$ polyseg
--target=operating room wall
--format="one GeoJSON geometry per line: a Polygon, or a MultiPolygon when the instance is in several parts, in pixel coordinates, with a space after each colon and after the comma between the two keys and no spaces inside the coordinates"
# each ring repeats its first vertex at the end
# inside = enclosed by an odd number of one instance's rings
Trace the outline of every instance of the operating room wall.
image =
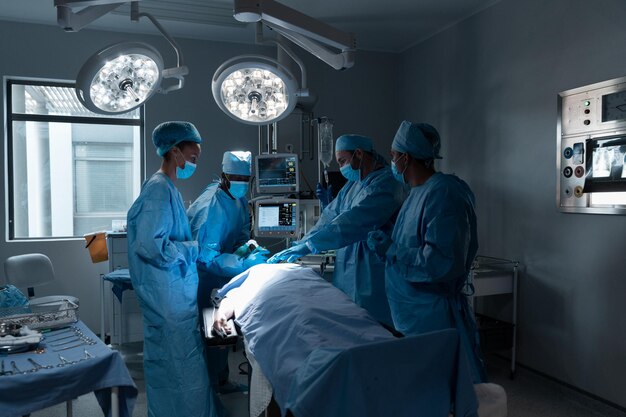
{"type": "MultiPolygon", "coordinates": [[[[439,166],[444,172],[454,172],[466,180],[475,192],[479,227],[480,254],[519,260],[524,265],[519,284],[519,305],[518,362],[626,408],[626,302],[626,274],[623,259],[626,246],[626,217],[614,215],[563,214],[556,209],[556,144],[557,94],[561,91],[626,75],[626,26],[622,23],[626,12],[626,2],[619,0],[592,2],[581,0],[503,0],[487,9],[402,53],[399,77],[403,92],[398,118],[430,122],[440,130],[444,157],[439,166]]],[[[511,307],[500,305],[492,313],[511,307]]]]}
{"type": "MultiPolygon", "coordinates": [[[[145,169],[147,177],[159,169],[161,160],[156,154],[149,135],[158,123],[168,120],[188,120],[196,124],[204,139],[203,148],[197,171],[191,179],[176,182],[187,204],[198,196],[207,184],[217,177],[221,170],[221,160],[223,151],[233,149],[248,149],[256,154],[258,149],[257,128],[236,122],[220,111],[214,101],[210,91],[210,80],[217,67],[228,58],[241,54],[258,53],[275,54],[274,48],[223,42],[183,39],[177,39],[183,51],[186,64],[190,70],[183,89],[164,95],[155,95],[145,106],[146,125],[145,169]]],[[[314,117],[326,115],[336,120],[335,133],[358,132],[376,137],[391,136],[397,106],[393,89],[387,87],[395,84],[397,55],[380,53],[357,53],[355,67],[343,72],[336,71],[307,53],[294,48],[307,65],[309,90],[319,97],[313,111],[314,117]]],[[[128,40],[140,40],[150,43],[160,50],[167,66],[174,66],[175,54],[162,36],[128,34],[84,29],[77,33],[66,33],[56,26],[52,26],[0,21],[0,75],[68,80],[73,80],[85,60],[99,49],[116,42],[128,40]]],[[[107,271],[107,263],[92,264],[82,239],[70,240],[6,242],[6,204],[2,205],[1,216],[0,262],[12,255],[35,252],[40,252],[50,256],[58,279],[55,284],[35,289],[37,295],[71,294],[80,298],[80,316],[92,330],[98,331],[100,314],[99,275],[107,271]]],[[[298,132],[291,131],[286,122],[286,128],[279,127],[279,150],[283,152],[285,143],[298,143],[298,132]]],[[[312,173],[316,172],[316,160],[307,162],[306,171],[312,173]]],[[[2,174],[5,178],[5,146],[2,146],[2,174]]],[[[3,198],[7,202],[5,181],[2,181],[3,198]]],[[[0,284],[5,280],[0,266],[0,284]]],[[[308,178],[311,183],[315,186],[315,178],[308,178]]],[[[1,109],[4,115],[4,100],[1,109]]]]}

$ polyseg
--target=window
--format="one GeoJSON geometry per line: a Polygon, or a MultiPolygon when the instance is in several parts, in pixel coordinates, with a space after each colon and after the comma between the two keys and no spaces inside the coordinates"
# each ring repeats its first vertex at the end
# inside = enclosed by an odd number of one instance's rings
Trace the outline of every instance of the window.
{"type": "Polygon", "coordinates": [[[6,147],[7,160],[6,173],[9,206],[7,212],[8,240],[63,238],[80,237],[89,232],[111,229],[112,220],[125,219],[127,211],[139,193],[142,175],[143,129],[143,107],[124,114],[111,116],[95,114],[84,108],[75,95],[74,84],[66,82],[6,79],[7,136],[6,147]]]}

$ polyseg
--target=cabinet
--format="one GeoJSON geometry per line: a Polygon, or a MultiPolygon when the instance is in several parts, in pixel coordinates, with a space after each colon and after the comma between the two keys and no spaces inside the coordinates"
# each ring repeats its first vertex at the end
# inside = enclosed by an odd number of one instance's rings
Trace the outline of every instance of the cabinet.
{"type": "Polygon", "coordinates": [[[489,350],[511,349],[510,375],[512,379],[515,373],[517,332],[518,274],[520,266],[519,261],[478,255],[472,267],[471,274],[471,282],[474,288],[473,297],[469,297],[474,308],[478,297],[484,297],[496,295],[507,294],[511,296],[512,302],[511,323],[497,320],[486,315],[477,315],[477,322],[481,339],[481,344],[489,350]]]}
{"type": "MultiPolygon", "coordinates": [[[[113,284],[102,277],[101,288],[101,334],[103,340],[108,333],[111,344],[121,345],[122,343],[143,341],[143,318],[139,303],[134,291],[121,291],[121,302],[111,290],[113,284]]],[[[128,269],[128,254],[127,237],[125,232],[106,232],[107,249],[109,256],[109,272],[121,269],[128,269]]]]}

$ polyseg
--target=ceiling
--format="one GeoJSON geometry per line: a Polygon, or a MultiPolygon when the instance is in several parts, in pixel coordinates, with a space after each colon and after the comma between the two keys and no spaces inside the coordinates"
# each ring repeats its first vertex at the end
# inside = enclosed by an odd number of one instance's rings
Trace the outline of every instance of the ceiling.
{"type": "MultiPolygon", "coordinates": [[[[429,37],[500,1],[497,0],[277,0],[281,3],[342,30],[356,34],[358,49],[391,52],[400,52],[429,37]]],[[[238,23],[232,16],[233,0],[142,0],[139,5],[140,11],[150,13],[175,37],[254,43],[254,26],[238,23]]],[[[0,20],[5,20],[56,25],[56,11],[53,0],[4,0],[0,9],[0,20]]],[[[144,33],[158,33],[155,27],[145,18],[137,22],[130,22],[129,5],[123,5],[112,12],[89,24],[86,28],[95,29],[144,33]]]]}

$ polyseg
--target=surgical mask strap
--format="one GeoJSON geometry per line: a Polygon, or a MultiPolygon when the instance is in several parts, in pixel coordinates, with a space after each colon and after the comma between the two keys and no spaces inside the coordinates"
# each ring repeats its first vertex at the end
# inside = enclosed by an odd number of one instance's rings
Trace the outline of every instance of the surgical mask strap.
{"type": "Polygon", "coordinates": [[[221,179],[220,182],[220,187],[231,199],[236,200],[236,199],[232,194],[230,191],[230,181],[226,173],[222,173],[221,179]]]}
{"type": "MultiPolygon", "coordinates": [[[[363,159],[363,157],[361,157],[360,160],[359,165],[357,169],[357,170],[359,173],[359,181],[362,180],[361,170],[363,159]]],[[[350,167],[352,167],[351,163],[356,153],[356,150],[354,150],[352,155],[350,163],[350,167]]]]}
{"type": "MultiPolygon", "coordinates": [[[[393,161],[397,168],[397,162],[403,157],[407,157],[408,154],[407,153],[403,153],[401,157],[398,158],[394,161],[393,161]]],[[[399,173],[403,176],[408,167],[408,159],[405,163],[405,167],[401,173],[399,173]]]]}
{"type": "MultiPolygon", "coordinates": [[[[179,148],[175,147],[172,149],[178,151],[178,152],[174,152],[174,153],[176,165],[178,167],[179,167],[178,164],[178,153],[179,151],[180,152],[179,148]]],[[[184,168],[184,165],[183,166],[184,168]]]]}

